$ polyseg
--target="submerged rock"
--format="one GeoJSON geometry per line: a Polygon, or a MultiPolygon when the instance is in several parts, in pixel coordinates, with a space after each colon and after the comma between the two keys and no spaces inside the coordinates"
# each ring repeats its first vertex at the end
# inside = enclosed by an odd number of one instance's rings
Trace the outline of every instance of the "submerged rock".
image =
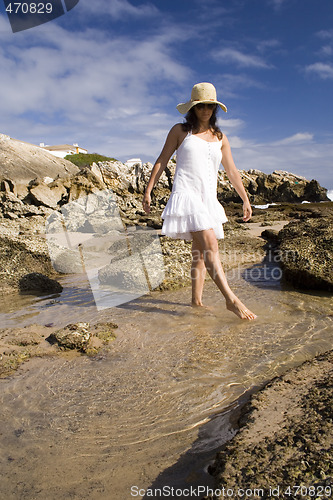
{"type": "Polygon", "coordinates": [[[74,324],[70,324],[63,328],[57,331],[52,333],[47,339],[50,343],[56,343],[60,346],[65,349],[75,349],[80,351],[84,351],[87,349],[90,339],[91,335],[89,331],[89,323],[78,323],[74,324]]]}
{"type": "Polygon", "coordinates": [[[70,350],[74,350],[85,353],[89,355],[95,355],[102,347],[107,345],[111,341],[115,339],[114,329],[118,327],[115,323],[111,322],[101,323],[97,323],[93,326],[88,323],[80,322],[74,324],[70,324],[63,328],[51,333],[46,340],[52,344],[57,344],[61,349],[70,350]]]}

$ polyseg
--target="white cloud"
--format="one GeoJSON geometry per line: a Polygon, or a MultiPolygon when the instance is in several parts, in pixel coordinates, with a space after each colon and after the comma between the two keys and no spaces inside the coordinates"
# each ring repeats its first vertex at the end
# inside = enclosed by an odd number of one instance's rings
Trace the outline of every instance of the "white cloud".
{"type": "Polygon", "coordinates": [[[333,52],[333,47],[330,45],[325,45],[320,49],[319,54],[320,56],[327,57],[332,56],[333,52]]]}
{"type": "Polygon", "coordinates": [[[314,178],[319,181],[322,186],[332,189],[333,187],[331,174],[332,170],[333,143],[319,143],[314,140],[312,134],[304,133],[297,133],[290,137],[274,142],[258,143],[231,136],[229,138],[233,154],[237,168],[246,170],[251,169],[258,169],[264,172],[269,173],[275,170],[285,170],[305,177],[310,180],[314,178]]]}
{"type": "Polygon", "coordinates": [[[326,63],[318,62],[313,64],[312,64],[305,67],[305,71],[308,73],[316,74],[319,78],[326,80],[327,79],[333,79],[333,65],[329,63],[326,63]]]}
{"type": "Polygon", "coordinates": [[[287,137],[278,141],[275,141],[272,145],[280,146],[281,145],[286,145],[303,143],[307,143],[313,140],[313,134],[305,132],[300,132],[288,137],[287,137]]]}
{"type": "Polygon", "coordinates": [[[77,7],[76,13],[80,14],[80,12],[85,14],[88,12],[95,16],[110,16],[114,19],[119,20],[130,17],[148,17],[155,16],[159,11],[152,3],[145,3],[135,6],[127,0],[95,0],[91,1],[87,1],[81,1],[80,3],[79,10],[77,7]]]}
{"type": "Polygon", "coordinates": [[[286,2],[286,0],[269,0],[269,4],[273,6],[275,10],[279,10],[281,8],[282,4],[286,2]]]}
{"type": "Polygon", "coordinates": [[[228,134],[230,133],[234,133],[244,127],[245,123],[243,120],[239,119],[227,119],[219,117],[218,120],[218,125],[224,133],[228,134]]]}
{"type": "Polygon", "coordinates": [[[238,50],[231,48],[226,48],[216,51],[214,56],[217,60],[221,61],[234,63],[241,67],[269,68],[272,67],[266,63],[263,58],[256,55],[246,54],[238,50]]]}
{"type": "Polygon", "coordinates": [[[254,144],[250,141],[234,135],[229,135],[228,138],[230,145],[233,150],[236,149],[251,148],[253,145],[254,144]]]}
{"type": "Polygon", "coordinates": [[[328,39],[333,40],[333,29],[329,30],[322,30],[317,33],[318,36],[323,39],[328,39]]]}
{"type": "Polygon", "coordinates": [[[275,39],[270,39],[266,40],[263,40],[259,42],[258,41],[257,47],[258,51],[263,53],[270,49],[280,47],[281,44],[279,40],[275,39]]]}
{"type": "Polygon", "coordinates": [[[13,36],[0,33],[3,42],[0,47],[0,87],[5,90],[6,99],[2,99],[0,105],[0,131],[28,141],[50,143],[49,133],[54,141],[76,142],[82,139],[84,147],[93,147],[95,151],[102,146],[104,153],[126,157],[129,149],[133,150],[133,143],[140,147],[140,152],[149,147],[145,131],[154,127],[167,127],[175,120],[169,117],[159,118],[151,116],[176,100],[173,94],[191,76],[191,71],[176,60],[173,51],[180,37],[179,30],[171,27],[161,29],[158,35],[135,40],[129,36],[107,38],[103,32],[91,29],[81,32],[68,32],[55,23],[50,23],[46,28],[41,27],[13,36]],[[105,151],[110,143],[114,149],[105,151]],[[109,137],[118,138],[110,142],[109,137]],[[56,125],[62,123],[61,128],[56,125]]]}

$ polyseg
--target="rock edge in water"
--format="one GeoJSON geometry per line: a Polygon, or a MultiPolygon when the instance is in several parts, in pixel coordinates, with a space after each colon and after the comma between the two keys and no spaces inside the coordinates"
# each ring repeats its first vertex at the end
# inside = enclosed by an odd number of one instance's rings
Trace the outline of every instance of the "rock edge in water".
{"type": "Polygon", "coordinates": [[[80,323],[70,324],[62,328],[58,328],[51,325],[41,325],[35,324],[19,328],[8,328],[0,329],[0,379],[11,375],[25,362],[34,357],[77,355],[83,355],[94,356],[102,349],[107,349],[109,344],[116,338],[115,330],[118,326],[114,323],[110,321],[93,324],[85,323],[80,323]]]}
{"type": "Polygon", "coordinates": [[[281,264],[285,279],[298,288],[305,289],[315,289],[333,291],[333,213],[326,216],[302,221],[292,221],[280,231],[278,237],[280,244],[281,264]]]}
{"type": "MultiPolygon", "coordinates": [[[[215,478],[215,489],[229,488],[236,492],[238,488],[253,490],[257,488],[257,494],[250,498],[271,498],[270,488],[279,488],[280,493],[279,498],[317,498],[317,495],[304,495],[304,491],[311,487],[319,493],[324,491],[320,498],[330,498],[324,494],[326,488],[332,488],[333,472],[332,458],[333,438],[333,387],[332,383],[333,365],[333,350],[312,359],[274,379],[258,392],[252,396],[249,403],[243,408],[239,422],[240,428],[239,433],[217,455],[214,465],[210,467],[210,472],[215,478]],[[295,485],[303,486],[303,493],[294,489],[295,485]],[[291,495],[283,495],[290,487],[291,495]]],[[[216,500],[223,497],[207,496],[205,500],[216,500]]]]}

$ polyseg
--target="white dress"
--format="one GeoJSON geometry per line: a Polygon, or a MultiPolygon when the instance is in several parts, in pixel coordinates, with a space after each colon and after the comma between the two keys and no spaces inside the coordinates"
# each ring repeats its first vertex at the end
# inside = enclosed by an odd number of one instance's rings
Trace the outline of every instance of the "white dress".
{"type": "Polygon", "coordinates": [[[162,214],[163,219],[162,234],[174,238],[193,240],[191,232],[213,228],[217,239],[224,238],[223,226],[227,219],[224,209],[217,199],[217,174],[222,158],[222,141],[210,142],[204,140],[189,132],[178,149],[175,176],[171,195],[162,214]]]}

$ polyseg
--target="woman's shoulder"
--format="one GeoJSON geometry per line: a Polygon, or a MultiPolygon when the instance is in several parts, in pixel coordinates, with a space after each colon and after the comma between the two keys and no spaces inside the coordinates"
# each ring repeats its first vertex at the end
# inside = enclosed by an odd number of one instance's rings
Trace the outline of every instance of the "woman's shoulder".
{"type": "Polygon", "coordinates": [[[184,131],[183,124],[182,123],[178,123],[174,125],[170,130],[170,132],[172,132],[176,134],[180,134],[185,132],[184,131]]]}
{"type": "Polygon", "coordinates": [[[171,129],[169,133],[169,137],[170,136],[176,141],[177,145],[178,148],[180,144],[181,144],[185,137],[186,137],[187,133],[184,129],[182,124],[180,123],[176,123],[171,129]]]}
{"type": "Polygon", "coordinates": [[[225,145],[229,145],[230,147],[229,141],[225,133],[222,134],[222,140],[221,138],[222,144],[222,148],[225,145]]]}

